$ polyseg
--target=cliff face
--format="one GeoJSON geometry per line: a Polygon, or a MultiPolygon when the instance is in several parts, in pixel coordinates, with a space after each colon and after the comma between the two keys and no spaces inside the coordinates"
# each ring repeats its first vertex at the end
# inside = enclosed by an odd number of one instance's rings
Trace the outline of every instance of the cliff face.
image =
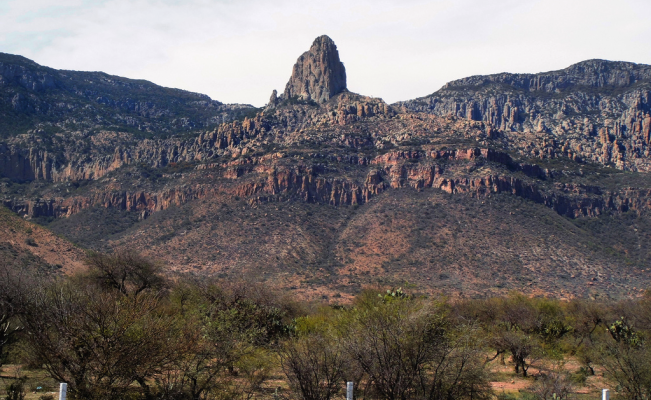
{"type": "Polygon", "coordinates": [[[500,74],[488,76],[475,76],[451,82],[432,95],[398,104],[407,110],[432,113],[441,116],[451,115],[471,120],[482,121],[495,130],[494,136],[500,135],[503,143],[527,157],[545,158],[566,157],[578,160],[614,166],[619,169],[637,171],[649,171],[649,149],[651,138],[651,66],[601,60],[589,60],[559,71],[537,74],[500,74]]]}
{"type": "MultiPolygon", "coordinates": [[[[5,177],[20,181],[50,181],[57,182],[98,179],[126,165],[143,163],[157,169],[171,164],[203,162],[225,156],[230,157],[253,153],[261,144],[271,140],[283,146],[292,145],[305,139],[301,133],[306,129],[316,129],[349,125],[364,119],[380,120],[391,118],[396,112],[383,101],[346,93],[339,101],[322,108],[295,106],[258,113],[254,117],[223,124],[213,130],[205,131],[190,139],[139,139],[136,134],[112,131],[100,131],[90,136],[79,132],[68,135],[53,135],[43,141],[42,132],[19,135],[0,144],[0,173],[5,177]]],[[[324,134],[311,139],[321,142],[326,140],[324,134]]]]}
{"type": "Polygon", "coordinates": [[[337,206],[363,205],[371,199],[389,189],[408,188],[418,189],[433,188],[452,194],[482,198],[504,193],[542,204],[567,217],[595,217],[607,212],[648,211],[651,207],[651,188],[624,187],[617,189],[607,189],[582,183],[554,182],[554,178],[565,181],[573,175],[563,170],[555,170],[516,161],[507,153],[484,148],[393,151],[370,158],[357,155],[345,157],[329,157],[316,153],[307,154],[312,159],[292,167],[293,161],[282,153],[221,163],[201,164],[182,174],[168,175],[164,187],[144,190],[125,189],[130,184],[94,184],[87,194],[34,199],[5,198],[4,205],[22,216],[64,218],[93,207],[102,207],[141,213],[143,218],[155,212],[177,207],[198,199],[212,199],[225,194],[235,197],[248,199],[249,204],[278,201],[283,198],[292,198],[299,201],[337,206]],[[353,176],[346,173],[347,163],[355,169],[353,176]],[[334,161],[338,167],[329,166],[327,161],[334,161]],[[182,185],[174,184],[177,178],[182,185]]]}

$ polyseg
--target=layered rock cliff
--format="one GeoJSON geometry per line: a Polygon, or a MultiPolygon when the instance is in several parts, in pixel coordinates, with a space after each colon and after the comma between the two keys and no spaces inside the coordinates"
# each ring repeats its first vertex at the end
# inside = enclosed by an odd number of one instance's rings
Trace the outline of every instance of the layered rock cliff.
{"type": "Polygon", "coordinates": [[[249,199],[250,204],[288,199],[335,206],[362,205],[386,190],[409,187],[414,189],[435,188],[451,194],[468,195],[477,198],[489,197],[493,194],[506,193],[544,205],[567,217],[595,217],[607,212],[646,211],[651,209],[651,189],[609,184],[609,188],[586,184],[579,179],[569,182],[577,173],[564,170],[556,170],[516,161],[507,153],[485,148],[392,151],[373,157],[354,155],[338,156],[310,153],[295,157],[280,153],[242,158],[231,161],[198,164],[182,173],[166,173],[154,185],[135,182],[126,177],[108,179],[95,183],[82,195],[57,195],[50,191],[50,196],[32,200],[23,198],[5,198],[4,205],[20,215],[32,217],[68,217],[84,210],[98,206],[142,213],[142,217],[199,199],[210,199],[226,194],[233,197],[249,199]]]}
{"type": "Polygon", "coordinates": [[[451,82],[432,95],[398,104],[406,110],[430,113],[441,116],[452,115],[462,118],[484,122],[494,130],[493,136],[500,135],[503,145],[515,149],[525,157],[548,158],[567,157],[580,161],[592,162],[632,171],[650,171],[649,150],[651,142],[651,66],[638,64],[600,60],[588,60],[562,70],[538,74],[503,74],[470,77],[451,82]]]}

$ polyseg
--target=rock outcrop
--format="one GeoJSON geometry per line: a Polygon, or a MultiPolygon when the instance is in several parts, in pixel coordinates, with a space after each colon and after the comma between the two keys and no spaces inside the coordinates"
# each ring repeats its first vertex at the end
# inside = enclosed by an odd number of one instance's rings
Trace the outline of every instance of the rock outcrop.
{"type": "Polygon", "coordinates": [[[346,74],[344,65],[340,60],[336,45],[329,37],[324,35],[315,39],[309,51],[302,54],[298,59],[292,70],[292,74],[283,94],[284,99],[296,99],[304,101],[314,101],[318,103],[325,103],[333,96],[346,90],[346,74]]]}
{"type": "Polygon", "coordinates": [[[589,60],[571,66],[563,70],[537,74],[501,74],[469,77],[448,83],[440,90],[426,97],[399,103],[405,110],[430,113],[440,116],[453,116],[483,122],[493,129],[492,136],[527,157],[544,158],[567,157],[576,160],[614,166],[619,169],[635,171],[651,171],[649,159],[651,147],[651,66],[647,65],[599,60],[589,60]]]}
{"type": "MultiPolygon", "coordinates": [[[[387,120],[396,115],[395,111],[383,101],[345,92],[337,101],[320,107],[305,108],[300,105],[286,106],[237,121],[224,123],[215,129],[201,132],[195,137],[187,139],[170,138],[138,140],[133,134],[110,131],[100,131],[91,136],[76,134],[68,136],[56,135],[48,139],[47,148],[42,143],[43,132],[33,131],[25,135],[19,135],[6,143],[0,142],[0,176],[19,181],[50,181],[57,182],[99,179],[123,166],[137,163],[146,164],[154,168],[161,168],[173,163],[203,162],[223,156],[244,155],[251,153],[264,142],[270,140],[286,146],[305,139],[304,135],[295,134],[306,128],[317,129],[334,126],[346,126],[362,120],[387,120]]],[[[366,140],[362,141],[330,133],[311,138],[316,141],[341,141],[350,147],[375,146],[366,140]]]]}
{"type": "Polygon", "coordinates": [[[311,162],[293,166],[293,161],[281,153],[210,164],[201,164],[180,176],[183,184],[168,186],[158,189],[124,189],[130,185],[96,185],[84,195],[31,199],[4,198],[3,204],[21,216],[66,218],[92,207],[112,208],[140,213],[144,216],[199,199],[213,199],[223,194],[248,199],[249,203],[270,202],[291,198],[304,202],[339,206],[362,205],[386,190],[410,187],[414,189],[435,188],[451,194],[483,198],[496,194],[506,193],[549,207],[561,215],[572,218],[598,216],[606,212],[651,211],[651,189],[627,187],[619,189],[608,189],[577,183],[560,183],[553,180],[571,177],[566,171],[545,169],[537,165],[517,162],[507,153],[485,148],[393,151],[371,158],[354,155],[347,157],[328,157],[311,153],[311,162]],[[360,168],[357,179],[340,174],[347,163],[360,168]],[[333,162],[340,167],[329,167],[328,162],[333,162]],[[525,176],[513,176],[514,171],[525,176]]]}

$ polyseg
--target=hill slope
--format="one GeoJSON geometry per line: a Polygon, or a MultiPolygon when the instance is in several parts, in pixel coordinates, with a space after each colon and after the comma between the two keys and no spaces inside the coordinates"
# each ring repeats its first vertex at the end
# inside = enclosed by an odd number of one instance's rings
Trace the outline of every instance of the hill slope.
{"type": "Polygon", "coordinates": [[[13,265],[23,268],[34,268],[49,274],[70,273],[78,269],[82,268],[85,252],[65,239],[36,224],[22,219],[5,208],[0,208],[0,257],[2,264],[13,265]]]}

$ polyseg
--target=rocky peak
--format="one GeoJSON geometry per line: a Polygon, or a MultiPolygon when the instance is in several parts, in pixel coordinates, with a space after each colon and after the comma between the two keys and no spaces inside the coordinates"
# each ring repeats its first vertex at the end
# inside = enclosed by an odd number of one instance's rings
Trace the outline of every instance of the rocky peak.
{"type": "Polygon", "coordinates": [[[324,103],[337,94],[346,90],[346,77],[345,68],[339,57],[336,45],[332,39],[324,35],[315,39],[310,49],[299,57],[293,68],[291,77],[286,87],[282,97],[288,99],[296,97],[300,100],[307,101],[311,100],[320,103],[324,103]]]}

